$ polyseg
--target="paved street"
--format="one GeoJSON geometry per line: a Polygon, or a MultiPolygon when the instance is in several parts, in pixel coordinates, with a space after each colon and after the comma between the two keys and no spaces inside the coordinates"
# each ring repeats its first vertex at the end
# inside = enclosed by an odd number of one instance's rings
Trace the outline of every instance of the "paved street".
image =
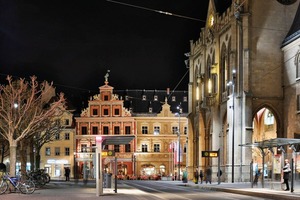
{"type": "Polygon", "coordinates": [[[167,199],[199,199],[198,195],[202,194],[201,199],[216,199],[216,197],[220,199],[296,199],[300,199],[300,191],[295,191],[294,193],[278,190],[272,190],[268,188],[251,188],[250,183],[222,183],[219,185],[215,183],[206,185],[207,184],[197,185],[191,182],[185,184],[179,181],[141,181],[143,182],[135,181],[119,181],[117,193],[115,193],[113,189],[104,189],[104,195],[100,197],[96,196],[95,182],[90,182],[86,185],[81,182],[77,184],[73,182],[52,181],[42,189],[37,189],[32,195],[26,195],[18,193],[7,193],[0,196],[0,200],[12,200],[16,199],[27,200],[33,200],[37,199],[39,200],[58,199],[56,200],[68,199],[72,200],[83,199],[91,200],[100,198],[105,200],[116,199],[129,199],[133,200],[137,199],[142,200],[167,199]],[[145,188],[149,188],[144,191],[135,188],[138,184],[145,188]],[[172,192],[172,188],[179,187],[179,193],[172,192]],[[162,184],[170,190],[160,187],[162,184]],[[157,185],[155,189],[153,185],[157,185]],[[189,194],[188,198],[185,195],[189,194]]]}

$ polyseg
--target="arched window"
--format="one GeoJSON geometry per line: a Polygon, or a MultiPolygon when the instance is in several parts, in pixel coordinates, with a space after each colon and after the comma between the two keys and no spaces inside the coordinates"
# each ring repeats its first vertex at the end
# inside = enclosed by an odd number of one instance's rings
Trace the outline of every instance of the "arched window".
{"type": "Polygon", "coordinates": [[[221,50],[221,61],[220,65],[221,75],[221,83],[222,93],[228,90],[226,89],[228,88],[226,88],[228,80],[229,75],[228,72],[228,65],[227,61],[228,56],[225,44],[223,43],[221,50]]]}

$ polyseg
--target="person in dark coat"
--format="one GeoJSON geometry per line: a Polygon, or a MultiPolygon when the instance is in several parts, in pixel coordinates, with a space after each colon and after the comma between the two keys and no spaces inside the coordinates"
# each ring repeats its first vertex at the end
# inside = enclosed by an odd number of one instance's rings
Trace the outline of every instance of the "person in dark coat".
{"type": "Polygon", "coordinates": [[[259,170],[256,172],[255,171],[255,176],[253,181],[253,185],[257,185],[258,183],[258,178],[260,177],[261,173],[261,169],[257,169],[259,170]]]}
{"type": "Polygon", "coordinates": [[[209,182],[211,185],[212,171],[210,166],[208,166],[208,168],[206,170],[206,184],[209,182]]]}
{"type": "Polygon", "coordinates": [[[289,161],[288,159],[285,159],[285,164],[282,171],[283,172],[283,176],[284,182],[282,182],[286,184],[286,188],[285,191],[289,191],[289,181],[288,183],[289,179],[289,175],[291,171],[289,161]]]}
{"type": "Polygon", "coordinates": [[[202,170],[201,169],[199,174],[200,180],[201,185],[203,183],[203,179],[204,175],[202,170]]]}
{"type": "Polygon", "coordinates": [[[65,169],[65,173],[66,181],[70,181],[70,168],[68,167],[66,168],[65,169]]]}

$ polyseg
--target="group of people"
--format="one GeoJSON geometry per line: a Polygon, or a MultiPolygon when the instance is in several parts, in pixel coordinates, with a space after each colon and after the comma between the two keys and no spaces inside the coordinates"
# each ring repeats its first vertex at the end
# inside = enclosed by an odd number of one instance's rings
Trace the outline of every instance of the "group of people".
{"type": "MultiPolygon", "coordinates": [[[[199,184],[198,183],[200,179],[200,183],[202,184],[204,179],[204,174],[203,170],[199,170],[201,171],[199,173],[197,168],[196,171],[194,173],[194,180],[195,184],[199,184]]],[[[205,180],[206,184],[209,183],[211,184],[212,180],[212,171],[210,165],[205,171],[205,180]]],[[[221,177],[222,175],[222,170],[220,170],[218,174],[216,175],[221,177]]]]}

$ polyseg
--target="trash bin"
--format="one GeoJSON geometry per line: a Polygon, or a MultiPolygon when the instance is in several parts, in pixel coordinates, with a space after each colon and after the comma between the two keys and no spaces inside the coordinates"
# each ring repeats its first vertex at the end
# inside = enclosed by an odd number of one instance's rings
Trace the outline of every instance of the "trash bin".
{"type": "Polygon", "coordinates": [[[112,186],[112,174],[110,173],[104,173],[103,178],[103,188],[111,188],[112,186]]]}

